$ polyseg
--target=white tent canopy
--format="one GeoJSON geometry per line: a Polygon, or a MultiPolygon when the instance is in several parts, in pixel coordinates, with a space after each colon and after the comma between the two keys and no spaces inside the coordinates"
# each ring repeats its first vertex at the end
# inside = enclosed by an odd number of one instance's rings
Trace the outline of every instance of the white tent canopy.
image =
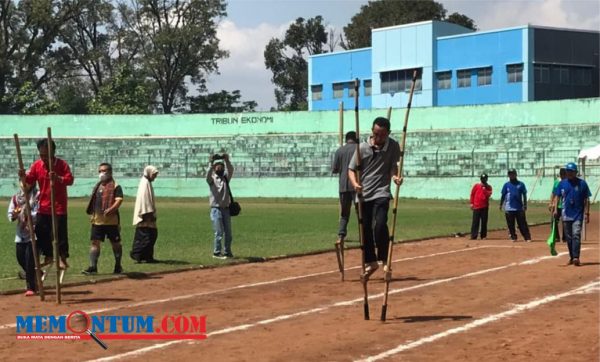
{"type": "Polygon", "coordinates": [[[600,159],[600,145],[597,145],[591,148],[581,150],[578,157],[579,159],[596,160],[600,159]]]}

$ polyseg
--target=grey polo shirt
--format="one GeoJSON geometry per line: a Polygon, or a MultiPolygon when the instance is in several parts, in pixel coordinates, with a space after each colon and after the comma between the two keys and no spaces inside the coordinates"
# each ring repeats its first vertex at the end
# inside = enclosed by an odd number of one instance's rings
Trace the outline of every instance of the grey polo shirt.
{"type": "MultiPolygon", "coordinates": [[[[388,137],[387,141],[381,149],[377,150],[371,146],[371,139],[360,144],[361,163],[360,180],[363,190],[362,194],[365,201],[369,201],[380,198],[391,198],[390,185],[392,176],[397,173],[397,162],[399,161],[400,151],[399,144],[394,140],[388,137]]],[[[354,155],[351,160],[349,165],[349,169],[356,170],[356,155],[354,155]]]]}
{"type": "Polygon", "coordinates": [[[357,144],[353,142],[350,142],[345,145],[338,148],[335,153],[334,158],[332,164],[332,174],[339,174],[339,192],[353,192],[354,188],[349,180],[348,173],[348,166],[353,156],[356,152],[357,144]]]}

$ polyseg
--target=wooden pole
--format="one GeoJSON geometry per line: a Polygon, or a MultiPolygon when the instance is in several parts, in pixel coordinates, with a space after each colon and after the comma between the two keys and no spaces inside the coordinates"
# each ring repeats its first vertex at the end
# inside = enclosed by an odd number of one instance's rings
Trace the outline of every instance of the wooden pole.
{"type": "Polygon", "coordinates": [[[54,179],[52,176],[54,172],[52,163],[54,150],[52,146],[52,140],[51,129],[49,126],[47,129],[48,153],[48,168],[50,175],[50,185],[51,207],[52,228],[53,236],[53,249],[56,272],[56,283],[57,303],[60,304],[62,303],[61,287],[62,271],[60,263],[61,261],[61,257],[59,253],[58,238],[58,232],[55,207],[54,179]]]}
{"type": "MultiPolygon", "coordinates": [[[[45,296],[40,265],[39,255],[37,245],[37,241],[35,233],[30,202],[30,197],[29,193],[26,189],[26,183],[24,179],[20,179],[20,186],[25,198],[25,213],[27,220],[27,227],[28,227],[30,236],[35,268],[35,273],[37,288],[41,301],[45,301],[45,296]]],[[[18,161],[19,171],[23,174],[25,173],[19,139],[17,134],[14,134],[15,143],[18,161]]],[[[36,195],[30,195],[34,197],[36,195]]]]}
{"type": "Polygon", "coordinates": [[[343,102],[340,102],[339,105],[339,142],[340,146],[343,146],[344,142],[344,117],[343,113],[344,111],[344,107],[343,102]]]}
{"type": "MultiPolygon", "coordinates": [[[[387,260],[386,259],[385,281],[384,294],[381,315],[381,322],[386,320],[389,285],[391,281],[391,266],[393,250],[393,245],[396,225],[398,201],[399,195],[400,185],[396,185],[394,200],[393,211],[392,210],[393,217],[389,242],[387,260]]],[[[403,164],[404,160],[408,121],[416,82],[418,75],[418,71],[414,69],[412,80],[411,88],[402,131],[402,138],[400,146],[400,155],[397,170],[397,177],[402,177],[403,173],[403,164]]]]}
{"type": "MultiPolygon", "coordinates": [[[[361,185],[361,165],[360,140],[359,109],[359,98],[358,94],[359,88],[359,81],[357,77],[354,84],[355,112],[355,129],[357,142],[356,145],[356,168],[355,173],[358,184],[361,185]]],[[[361,261],[362,275],[365,275],[365,261],[364,238],[364,231],[362,215],[363,204],[362,197],[362,193],[358,193],[357,196],[358,201],[356,205],[356,213],[358,218],[359,236],[359,240],[362,254],[361,261]]],[[[368,287],[367,289],[368,278],[362,278],[362,282],[364,295],[363,301],[364,313],[364,319],[369,321],[370,317],[368,299],[368,287]]]]}

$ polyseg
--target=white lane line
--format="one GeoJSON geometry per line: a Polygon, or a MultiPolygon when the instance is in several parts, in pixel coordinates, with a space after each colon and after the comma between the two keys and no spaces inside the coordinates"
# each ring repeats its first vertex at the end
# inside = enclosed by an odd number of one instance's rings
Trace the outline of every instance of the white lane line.
{"type": "MultiPolygon", "coordinates": [[[[220,293],[223,293],[235,290],[275,284],[290,281],[313,277],[333,273],[339,273],[339,270],[327,271],[284,278],[267,281],[239,285],[226,288],[167,298],[161,299],[151,300],[134,303],[118,306],[104,308],[85,311],[88,314],[94,314],[123,309],[133,308],[148,305],[164,303],[220,293]]],[[[512,248],[512,246],[504,246],[485,245],[476,247],[454,250],[418,256],[399,259],[394,260],[393,263],[414,260],[438,256],[468,251],[472,251],[485,248],[512,248]]],[[[0,325],[0,330],[10,328],[16,328],[16,323],[0,325]]],[[[360,269],[361,265],[347,268],[344,270],[360,269]]]]}
{"type": "Polygon", "coordinates": [[[454,334],[462,333],[481,326],[530,310],[551,302],[578,294],[585,294],[600,291],[600,281],[595,281],[590,283],[569,291],[558,294],[551,295],[522,304],[517,304],[511,309],[479,319],[459,327],[454,328],[435,334],[404,344],[399,345],[394,348],[376,355],[359,360],[356,362],[371,362],[376,361],[393,356],[404,351],[421,346],[425,344],[430,343],[454,334]]]}
{"type": "MultiPolygon", "coordinates": [[[[363,302],[363,296],[359,298],[340,302],[310,309],[291,314],[282,315],[252,323],[229,327],[211,332],[206,334],[208,337],[246,330],[257,326],[270,324],[276,322],[325,311],[332,308],[349,306],[363,302]]],[[[435,285],[485,274],[509,268],[514,266],[529,265],[533,262],[539,262],[551,258],[556,258],[556,256],[544,256],[523,261],[519,263],[515,262],[501,266],[477,271],[453,277],[433,281],[408,287],[390,290],[388,294],[395,294],[435,285]]],[[[102,362],[118,360],[118,359],[138,356],[147,352],[184,342],[193,343],[187,340],[176,340],[170,342],[155,344],[150,346],[127,352],[103,358],[87,361],[90,362],[102,362]]],[[[370,295],[369,299],[382,298],[383,292],[375,295],[370,295]]],[[[557,254],[563,256],[569,254],[566,252],[557,254]]]]}

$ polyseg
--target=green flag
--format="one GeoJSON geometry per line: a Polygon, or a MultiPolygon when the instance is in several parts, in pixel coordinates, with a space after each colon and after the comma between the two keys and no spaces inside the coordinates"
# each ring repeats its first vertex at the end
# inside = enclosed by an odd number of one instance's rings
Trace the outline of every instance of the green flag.
{"type": "Polygon", "coordinates": [[[556,226],[556,219],[553,218],[552,225],[552,231],[548,239],[547,238],[547,243],[550,248],[550,252],[552,256],[556,256],[557,254],[555,247],[556,226]]]}

